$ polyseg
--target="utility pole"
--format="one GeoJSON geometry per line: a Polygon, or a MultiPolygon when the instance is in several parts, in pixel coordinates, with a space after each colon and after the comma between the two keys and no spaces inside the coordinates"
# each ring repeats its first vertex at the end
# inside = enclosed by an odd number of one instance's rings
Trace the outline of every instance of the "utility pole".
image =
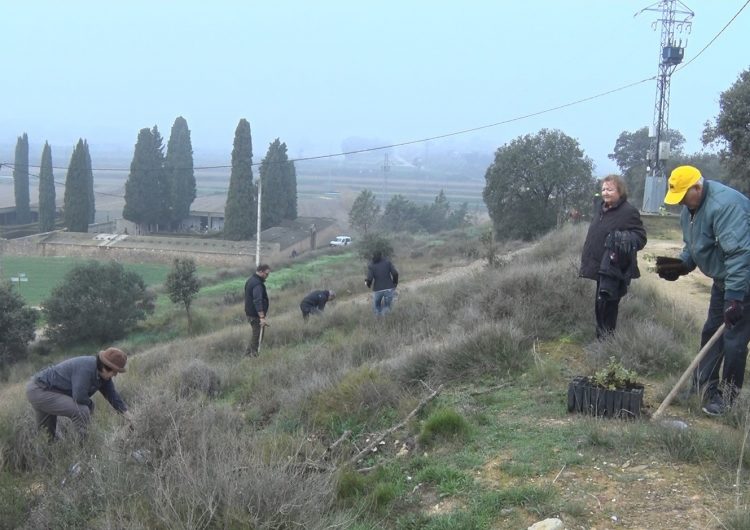
{"type": "Polygon", "coordinates": [[[262,188],[262,178],[259,172],[258,181],[257,211],[256,236],[256,257],[255,255],[256,269],[260,264],[260,257],[261,235],[261,210],[262,188]]]}
{"type": "Polygon", "coordinates": [[[651,144],[647,158],[647,167],[642,210],[647,213],[657,213],[663,203],[666,187],[666,162],[670,157],[669,124],[669,105],[671,76],[675,69],[683,60],[684,50],[682,39],[676,40],[675,33],[690,33],[694,12],[679,0],[661,0],[637,12],[636,15],[646,11],[660,12],[660,17],[651,24],[655,31],[661,22],[661,37],[656,97],[654,109],[653,127],[650,131],[651,144]]]}

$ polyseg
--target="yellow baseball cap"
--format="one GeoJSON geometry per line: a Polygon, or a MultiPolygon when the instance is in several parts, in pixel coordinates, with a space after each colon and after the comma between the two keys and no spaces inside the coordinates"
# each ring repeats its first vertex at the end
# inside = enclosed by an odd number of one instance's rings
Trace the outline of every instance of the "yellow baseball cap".
{"type": "Polygon", "coordinates": [[[680,166],[674,169],[671,174],[668,181],[668,191],[664,199],[664,203],[671,205],[675,205],[681,202],[689,188],[696,184],[702,176],[699,170],[692,166],[680,166]]]}

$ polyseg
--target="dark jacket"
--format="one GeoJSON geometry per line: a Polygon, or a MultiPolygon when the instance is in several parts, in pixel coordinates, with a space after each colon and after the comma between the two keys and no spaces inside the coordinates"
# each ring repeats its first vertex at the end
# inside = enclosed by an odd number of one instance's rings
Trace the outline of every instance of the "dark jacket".
{"type": "Polygon", "coordinates": [[[315,310],[323,311],[329,299],[329,290],[317,290],[319,291],[314,291],[307,295],[300,304],[300,308],[305,314],[315,310]]]}
{"type": "Polygon", "coordinates": [[[45,368],[33,376],[34,380],[45,388],[71,397],[77,404],[91,407],[92,401],[90,397],[98,391],[101,392],[114,409],[120,412],[128,411],[128,407],[116,391],[112,380],[106,380],[100,377],[97,370],[97,356],[81,356],[66,360],[56,365],[45,368]]]}
{"type": "MultiPolygon", "coordinates": [[[[579,275],[584,278],[596,280],[606,251],[605,244],[608,234],[615,231],[625,231],[630,232],[638,250],[642,249],[647,242],[646,232],[641,220],[638,210],[625,199],[621,199],[618,203],[611,208],[605,210],[603,201],[600,202],[591,222],[583,248],[579,275]]],[[[635,263],[632,272],[632,278],[640,278],[640,271],[635,263]]]]}
{"type": "Polygon", "coordinates": [[[259,318],[260,311],[267,316],[269,307],[269,301],[264,281],[260,276],[254,274],[246,281],[244,290],[245,296],[245,314],[249,317],[259,318]]]}
{"type": "Polygon", "coordinates": [[[372,287],[373,291],[378,291],[396,288],[398,284],[399,273],[390,261],[382,257],[380,260],[371,262],[368,266],[367,276],[365,282],[368,287],[372,287]]]}
{"type": "Polygon", "coordinates": [[[745,196],[733,189],[718,182],[705,180],[703,196],[697,209],[692,213],[684,205],[681,215],[681,224],[683,232],[684,247],[680,257],[690,271],[697,267],[707,276],[725,285],[725,299],[730,300],[742,300],[750,289],[750,202],[745,196]]]}

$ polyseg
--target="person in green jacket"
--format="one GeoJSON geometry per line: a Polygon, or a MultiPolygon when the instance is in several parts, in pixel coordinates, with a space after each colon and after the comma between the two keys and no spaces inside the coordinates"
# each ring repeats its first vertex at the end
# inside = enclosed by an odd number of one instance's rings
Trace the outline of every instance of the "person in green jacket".
{"type": "Polygon", "coordinates": [[[739,192],[719,182],[704,179],[697,168],[690,166],[679,166],[670,174],[668,191],[663,202],[670,205],[683,204],[680,222],[683,233],[684,247],[679,257],[681,261],[668,267],[657,266],[657,273],[664,279],[673,281],[697,268],[713,280],[707,318],[701,334],[701,346],[706,344],[723,322],[727,328],[721,340],[717,341],[700,363],[694,375],[692,391],[703,391],[704,400],[703,411],[712,416],[721,415],[731,406],[743,385],[750,333],[750,200],[739,192]]]}

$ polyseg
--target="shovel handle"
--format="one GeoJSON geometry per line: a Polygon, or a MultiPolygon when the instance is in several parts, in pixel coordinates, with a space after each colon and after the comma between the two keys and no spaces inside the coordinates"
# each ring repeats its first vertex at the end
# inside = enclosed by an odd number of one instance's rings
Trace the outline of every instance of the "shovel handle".
{"type": "Polygon", "coordinates": [[[660,417],[672,401],[679,390],[691,375],[700,362],[705,356],[711,347],[717,342],[724,332],[726,326],[723,322],[710,339],[701,349],[670,392],[663,401],[652,416],[652,420],[660,417]]]}

